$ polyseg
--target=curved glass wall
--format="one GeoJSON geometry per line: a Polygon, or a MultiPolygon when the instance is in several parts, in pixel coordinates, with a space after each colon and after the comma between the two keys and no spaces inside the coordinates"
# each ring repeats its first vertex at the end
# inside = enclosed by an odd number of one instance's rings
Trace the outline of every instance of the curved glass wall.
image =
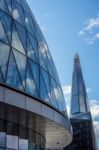
{"type": "Polygon", "coordinates": [[[26,92],[34,96],[39,98],[43,101],[45,101],[52,105],[62,112],[62,113],[66,115],[65,101],[63,95],[62,91],[55,66],[52,59],[51,55],[46,42],[36,21],[34,17],[25,0],[0,0],[0,81],[9,85],[16,88],[26,92]]]}

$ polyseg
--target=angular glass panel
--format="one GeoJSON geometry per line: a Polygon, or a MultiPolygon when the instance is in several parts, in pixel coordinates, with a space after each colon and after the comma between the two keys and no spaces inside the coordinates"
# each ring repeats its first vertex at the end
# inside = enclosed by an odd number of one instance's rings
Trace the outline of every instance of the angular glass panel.
{"type": "Polygon", "coordinates": [[[41,72],[40,75],[40,97],[46,101],[49,102],[48,92],[47,91],[46,86],[44,82],[44,80],[41,72]]]}
{"type": "Polygon", "coordinates": [[[51,98],[50,99],[51,103],[54,107],[58,108],[57,101],[55,95],[54,90],[51,79],[50,81],[50,89],[51,93],[50,91],[51,98]]]}
{"type": "Polygon", "coordinates": [[[33,34],[34,33],[35,34],[33,22],[30,16],[31,15],[27,15],[29,14],[25,12],[25,21],[28,32],[29,31],[33,34]]]}
{"type": "Polygon", "coordinates": [[[11,42],[11,27],[12,21],[11,17],[7,15],[2,11],[0,11],[0,18],[6,32],[6,34],[8,38],[9,42],[11,42]]]}
{"type": "Polygon", "coordinates": [[[19,22],[19,23],[23,24],[22,20],[19,13],[17,8],[16,5],[16,1],[14,0],[12,0],[12,10],[13,18],[19,22]]]}
{"type": "Polygon", "coordinates": [[[38,45],[36,38],[37,37],[34,37],[30,34],[28,34],[32,44],[33,48],[34,48],[37,59],[39,58],[38,53],[38,49],[37,51],[38,45]]]}
{"type": "Polygon", "coordinates": [[[41,50],[40,49],[38,50],[39,54],[39,58],[40,64],[44,69],[48,71],[48,70],[44,61],[44,59],[41,53],[41,50]]]}
{"type": "Polygon", "coordinates": [[[33,61],[29,60],[32,72],[34,79],[38,90],[39,92],[39,66],[35,63],[33,61]]]}
{"type": "Polygon", "coordinates": [[[19,23],[15,22],[17,30],[18,30],[18,33],[20,37],[22,44],[25,50],[26,50],[26,32],[25,28],[22,27],[19,23]]]}
{"type": "Polygon", "coordinates": [[[5,1],[10,12],[11,14],[12,11],[11,0],[7,0],[5,1]]]}
{"type": "Polygon", "coordinates": [[[52,83],[53,87],[53,91],[55,95],[56,99],[56,102],[58,107],[57,108],[59,109],[58,97],[59,95],[58,96],[58,91],[57,86],[55,80],[54,80],[51,78],[52,83]]]}
{"type": "MultiPolygon", "coordinates": [[[[24,25],[25,25],[25,15],[22,5],[21,5],[16,2],[16,5],[19,13],[24,25]]],[[[19,0],[19,1],[20,1],[21,0],[19,0]]]]}
{"type": "Polygon", "coordinates": [[[7,13],[10,14],[8,9],[4,0],[0,0],[0,9],[1,9],[7,13]]]}
{"type": "Polygon", "coordinates": [[[48,92],[49,98],[50,96],[50,87],[49,74],[45,71],[42,69],[42,73],[46,86],[48,92]]]}
{"type": "Polygon", "coordinates": [[[13,149],[17,150],[18,148],[18,136],[7,135],[7,148],[13,149]]]}
{"type": "Polygon", "coordinates": [[[22,81],[24,88],[25,86],[25,80],[26,72],[25,74],[26,70],[26,57],[24,55],[17,51],[13,49],[14,54],[15,58],[18,68],[22,81]]]}
{"type": "Polygon", "coordinates": [[[8,69],[7,78],[6,82],[11,85],[21,89],[23,89],[22,82],[19,75],[17,67],[15,62],[14,57],[11,51],[10,57],[8,69]]]}
{"type": "Polygon", "coordinates": [[[3,75],[2,77],[1,67],[0,69],[0,81],[3,81],[3,75]]]}
{"type": "Polygon", "coordinates": [[[25,54],[25,52],[19,37],[18,33],[14,24],[13,23],[12,34],[12,46],[16,49],[24,54],[25,54]]]}
{"type": "Polygon", "coordinates": [[[19,150],[28,150],[28,140],[24,139],[19,139],[19,150]]]}
{"type": "Polygon", "coordinates": [[[0,20],[0,40],[4,41],[4,42],[8,43],[8,40],[3,26],[0,20]]]}
{"type": "Polygon", "coordinates": [[[27,63],[27,68],[26,81],[26,91],[33,95],[38,96],[37,91],[34,80],[32,74],[31,70],[29,65],[27,63]]]}
{"type": "Polygon", "coordinates": [[[1,70],[3,74],[4,79],[5,79],[7,67],[8,59],[9,55],[10,47],[5,44],[1,42],[0,43],[0,64],[1,70]]]}
{"type": "Polygon", "coordinates": [[[0,147],[6,147],[6,133],[4,132],[0,132],[0,147]]]}
{"type": "Polygon", "coordinates": [[[27,36],[27,53],[28,57],[29,57],[35,61],[37,62],[37,60],[34,48],[33,47],[29,38],[27,36]]]}

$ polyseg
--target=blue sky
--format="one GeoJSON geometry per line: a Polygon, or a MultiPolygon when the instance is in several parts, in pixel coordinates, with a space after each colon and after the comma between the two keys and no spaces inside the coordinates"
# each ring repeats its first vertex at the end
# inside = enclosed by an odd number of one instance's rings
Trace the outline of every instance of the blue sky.
{"type": "Polygon", "coordinates": [[[97,141],[99,141],[99,107],[99,66],[98,68],[99,62],[99,28],[99,1],[97,0],[28,0],[28,3],[32,10],[46,39],[59,74],[60,81],[63,88],[66,100],[68,107],[69,107],[70,100],[72,75],[73,65],[73,58],[76,51],[79,53],[81,64],[86,85],[92,113],[97,137],[97,141]]]}

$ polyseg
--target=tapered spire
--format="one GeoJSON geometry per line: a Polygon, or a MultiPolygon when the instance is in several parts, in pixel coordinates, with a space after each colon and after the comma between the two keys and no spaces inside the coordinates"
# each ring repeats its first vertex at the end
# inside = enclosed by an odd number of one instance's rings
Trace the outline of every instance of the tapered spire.
{"type": "Polygon", "coordinates": [[[89,111],[89,108],[87,100],[87,95],[85,85],[83,78],[82,71],[80,63],[80,61],[78,53],[76,53],[74,57],[74,65],[73,70],[72,85],[72,89],[71,104],[71,115],[81,113],[85,113],[89,111]]]}

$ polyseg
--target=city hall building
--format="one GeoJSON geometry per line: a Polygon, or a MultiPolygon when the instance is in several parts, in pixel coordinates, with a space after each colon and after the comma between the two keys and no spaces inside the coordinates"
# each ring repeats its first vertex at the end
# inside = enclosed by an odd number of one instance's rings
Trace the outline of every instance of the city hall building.
{"type": "Polygon", "coordinates": [[[70,122],[67,115],[65,102],[60,83],[55,66],[53,61],[48,47],[46,42],[36,21],[32,13],[25,0],[0,0],[0,150],[33,150],[56,149],[61,149],[71,143],[72,139],[71,127],[70,122]]]}

